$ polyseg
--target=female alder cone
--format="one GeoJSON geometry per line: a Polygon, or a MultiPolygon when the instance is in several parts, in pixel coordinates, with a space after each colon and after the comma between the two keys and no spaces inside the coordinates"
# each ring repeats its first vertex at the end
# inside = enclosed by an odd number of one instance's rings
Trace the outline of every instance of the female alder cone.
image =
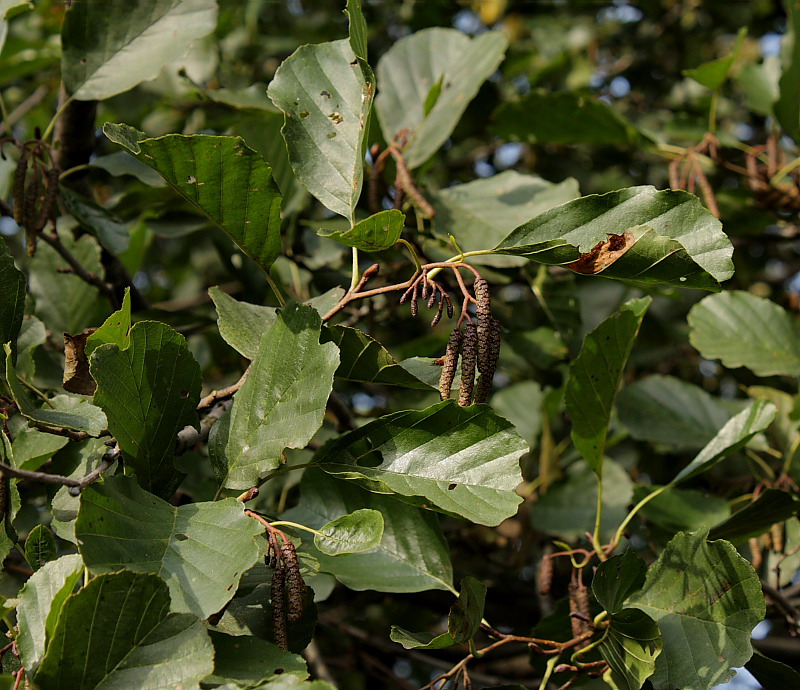
{"type": "Polygon", "coordinates": [[[475,372],[477,360],[477,330],[474,324],[468,323],[465,328],[462,347],[461,370],[461,384],[458,404],[462,406],[467,406],[471,403],[475,380],[475,372]]]}
{"type": "Polygon", "coordinates": [[[439,388],[441,399],[445,400],[450,398],[452,386],[454,380],[462,342],[462,335],[460,331],[456,329],[451,333],[446,350],[442,372],[440,377],[439,388]]]}

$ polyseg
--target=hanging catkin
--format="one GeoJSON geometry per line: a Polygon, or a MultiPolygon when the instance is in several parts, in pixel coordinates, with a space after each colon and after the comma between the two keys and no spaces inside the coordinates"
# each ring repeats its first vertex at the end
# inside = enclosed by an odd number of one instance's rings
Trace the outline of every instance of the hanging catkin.
{"type": "Polygon", "coordinates": [[[477,360],[477,330],[474,324],[468,323],[465,328],[462,345],[461,366],[461,383],[458,404],[462,406],[467,406],[471,404],[475,380],[475,372],[477,360]]]}
{"type": "Polygon", "coordinates": [[[27,174],[29,151],[24,149],[20,154],[15,172],[13,185],[14,209],[14,220],[19,225],[23,225],[25,204],[24,200],[25,184],[27,174]]]}
{"type": "Polygon", "coordinates": [[[488,355],[491,324],[491,313],[490,294],[488,282],[484,278],[479,278],[474,281],[473,289],[476,302],[477,324],[478,356],[477,364],[478,370],[482,373],[488,370],[488,355]]]}
{"type": "Polygon", "coordinates": [[[286,616],[285,593],[285,573],[283,569],[279,567],[273,573],[271,588],[271,601],[274,644],[283,651],[288,651],[287,614],[286,616]]]}
{"type": "Polygon", "coordinates": [[[461,347],[462,339],[462,334],[457,328],[451,334],[448,342],[439,384],[439,389],[442,400],[450,399],[452,385],[455,375],[461,347]]]}
{"type": "Polygon", "coordinates": [[[490,317],[484,364],[482,370],[479,359],[478,367],[481,372],[475,395],[475,402],[480,403],[486,403],[491,392],[494,375],[498,365],[501,342],[501,326],[498,320],[490,317]]]}
{"type": "Polygon", "coordinates": [[[281,552],[286,573],[287,590],[288,600],[288,622],[295,622],[301,618],[303,613],[306,589],[306,586],[300,573],[299,563],[296,550],[294,546],[291,542],[284,542],[281,548],[281,552]]]}

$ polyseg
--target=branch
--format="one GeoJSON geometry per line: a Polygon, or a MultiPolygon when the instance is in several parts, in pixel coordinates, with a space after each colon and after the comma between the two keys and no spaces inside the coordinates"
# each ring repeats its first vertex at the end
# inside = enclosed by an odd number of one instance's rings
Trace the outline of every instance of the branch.
{"type": "Polygon", "coordinates": [[[186,452],[198,444],[207,441],[211,428],[224,414],[232,406],[232,402],[229,398],[228,400],[219,400],[215,406],[201,419],[199,430],[191,426],[186,426],[178,433],[175,447],[173,451],[173,455],[180,455],[186,452]]]}
{"type": "Polygon", "coordinates": [[[199,401],[197,408],[198,412],[210,407],[216,402],[230,398],[243,386],[251,369],[251,365],[249,365],[238,381],[231,385],[225,388],[213,391],[199,401]]]}
{"type": "Polygon", "coordinates": [[[85,282],[97,288],[110,302],[114,309],[118,309],[119,305],[111,287],[97,275],[88,271],[63,244],[57,235],[48,233],[41,233],[40,237],[52,247],[66,262],[71,268],[73,273],[85,282]]]}

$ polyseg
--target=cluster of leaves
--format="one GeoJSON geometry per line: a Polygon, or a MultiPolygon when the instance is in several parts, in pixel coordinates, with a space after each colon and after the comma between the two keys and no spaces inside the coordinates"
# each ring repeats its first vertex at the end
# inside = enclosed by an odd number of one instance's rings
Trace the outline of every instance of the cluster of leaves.
{"type": "MultiPolygon", "coordinates": [[[[4,121],[0,255],[0,481],[3,626],[8,635],[0,682],[38,687],[326,688],[365,681],[364,667],[386,681],[386,664],[411,649],[423,665],[428,650],[447,650],[448,671],[427,677],[431,688],[494,681],[613,688],[712,688],[744,665],[766,686],[790,687],[800,679],[791,668],[753,651],[750,633],[769,611],[796,636],[800,627],[793,580],[800,563],[796,457],[800,442],[797,300],[771,301],[767,270],[734,262],[734,241],[746,248],[795,239],[800,182],[796,144],[800,130],[800,12],[791,5],[784,61],[754,56],[744,30],[713,60],[687,71],[681,83],[700,103],[693,130],[653,135],[664,112],[626,113],[558,75],[581,73],[567,16],[506,11],[505,3],[476,2],[474,35],[437,25],[447,20],[376,14],[368,26],[359,0],[346,2],[347,37],[332,40],[340,9],[308,11],[309,36],[298,29],[292,3],[218,9],[216,0],[27,2],[0,1],[0,84],[4,121]],[[463,300],[456,328],[476,320],[472,282],[487,278],[504,341],[488,404],[437,399],[447,327],[417,320],[417,289],[463,300]],[[578,162],[574,177],[534,153],[562,153],[566,144],[586,158],[609,149],[647,170],[598,183],[578,162]],[[275,536],[296,545],[307,598],[288,618],[276,575],[275,536]],[[496,649],[524,644],[525,670],[514,679],[491,665],[496,649]],[[764,146],[749,146],[724,129],[744,113],[764,132],[764,146]],[[488,139],[498,168],[504,151],[518,156],[503,172],[473,180],[488,139]],[[24,158],[31,149],[61,177],[42,188],[24,158]],[[46,192],[48,224],[26,223],[20,204],[42,209],[46,192]],[[525,34],[550,34],[550,53],[525,46],[525,34]],[[404,612],[372,592],[404,594],[415,606],[404,612]],[[347,637],[374,649],[344,663],[347,637]],[[412,31],[390,46],[380,39],[401,21],[412,31]],[[264,46],[285,60],[262,66],[264,46]],[[368,40],[384,52],[376,62],[368,56],[368,40]],[[395,299],[413,293],[409,312],[395,299]]],[[[771,264],[791,265],[779,246],[771,264]]],[[[410,668],[422,685],[429,669],[410,668]]]]}

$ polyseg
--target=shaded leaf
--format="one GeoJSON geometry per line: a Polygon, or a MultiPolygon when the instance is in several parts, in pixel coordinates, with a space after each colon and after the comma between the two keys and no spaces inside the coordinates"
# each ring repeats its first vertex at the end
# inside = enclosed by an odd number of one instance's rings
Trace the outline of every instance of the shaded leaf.
{"type": "MultiPolygon", "coordinates": [[[[35,297],[36,313],[53,333],[76,333],[96,324],[95,317],[98,313],[98,301],[100,297],[98,289],[70,272],[71,268],[55,249],[44,243],[40,243],[35,256],[31,259],[29,291],[35,297]]],[[[90,235],[84,235],[75,240],[71,232],[61,230],[58,237],[65,247],[88,272],[103,278],[104,270],[101,260],[101,249],[95,238],[90,235]]]]}
{"type": "Polygon", "coordinates": [[[69,442],[68,438],[47,433],[38,430],[34,427],[26,425],[15,432],[12,446],[15,464],[21,469],[36,470],[69,442]]]}
{"type": "Polygon", "coordinates": [[[47,526],[43,524],[39,524],[31,530],[25,542],[25,556],[26,560],[34,572],[38,570],[47,563],[56,559],[57,555],[56,543],[54,535],[47,526]]]}
{"type": "MultiPolygon", "coordinates": [[[[715,495],[696,490],[669,487],[643,506],[640,511],[643,518],[673,533],[682,530],[707,529],[728,517],[731,513],[728,501],[715,495]]],[[[650,493],[661,488],[655,485],[635,487],[633,500],[636,504],[650,493]]]]}
{"type": "Polygon", "coordinates": [[[573,422],[572,437],[574,445],[597,475],[602,477],[602,465],[609,422],[618,388],[629,356],[644,315],[652,300],[646,297],[629,300],[585,337],[581,351],[570,367],[570,374],[565,388],[564,399],[566,410],[573,422]]]}
{"type": "MultiPolygon", "coordinates": [[[[570,178],[558,184],[551,183],[537,176],[522,174],[512,170],[507,170],[491,177],[449,187],[436,192],[435,200],[437,233],[446,236],[451,233],[456,239],[460,248],[466,252],[494,247],[514,229],[528,220],[552,208],[577,198],[579,193],[577,180],[570,178]]],[[[499,266],[518,265],[525,262],[519,258],[494,255],[484,255],[470,258],[471,263],[499,266]]]]}
{"type": "Polygon", "coordinates": [[[731,68],[737,58],[744,39],[747,34],[747,27],[743,27],[738,30],[736,41],[730,54],[726,56],[703,64],[696,68],[684,70],[682,74],[707,87],[715,91],[720,89],[727,79],[730,73],[731,68]]]}
{"type": "Polygon", "coordinates": [[[800,328],[798,320],[772,301],[741,291],[730,291],[717,295],[710,295],[691,308],[688,317],[690,343],[707,359],[719,359],[726,367],[733,368],[744,366],[760,376],[780,375],[800,376],[800,328]]]}
{"type": "Polygon", "coordinates": [[[448,549],[440,531],[435,514],[412,507],[389,496],[368,492],[351,483],[334,478],[318,470],[310,469],[305,471],[300,486],[300,499],[298,505],[283,514],[281,518],[317,528],[341,516],[362,508],[377,510],[384,515],[384,529],[380,544],[368,552],[334,557],[325,555],[304,542],[303,548],[310,548],[319,561],[322,571],[331,573],[348,588],[361,591],[369,589],[388,592],[412,592],[434,589],[452,590],[452,568],[448,549]]]}
{"type": "Polygon", "coordinates": [[[776,412],[776,406],[763,398],[756,401],[730,419],[717,434],[698,454],[689,465],[679,472],[670,484],[674,485],[709,469],[714,465],[732,453],[746,445],[755,434],[765,429],[774,419],[776,412]]]}
{"type": "Polygon", "coordinates": [[[639,610],[628,608],[615,613],[611,618],[607,634],[597,647],[601,656],[609,665],[614,686],[618,690],[639,690],[645,681],[653,675],[656,665],[656,659],[661,653],[663,648],[662,637],[657,624],[651,617],[639,610]]]}
{"type": "Polygon", "coordinates": [[[83,573],[83,562],[78,554],[71,554],[45,564],[27,581],[18,595],[17,616],[19,634],[16,639],[22,663],[31,673],[35,671],[45,652],[46,646],[52,635],[61,609],[65,601],[72,593],[83,573]]]}
{"type": "Polygon", "coordinates": [[[785,133],[797,141],[800,137],[800,8],[794,2],[787,2],[785,6],[787,15],[787,25],[786,32],[791,41],[791,47],[784,59],[783,69],[779,82],[779,96],[773,107],[773,111],[778,122],[785,133]]]}
{"type": "Polygon", "coordinates": [[[363,60],[367,60],[367,24],[362,12],[361,0],[347,0],[346,8],[344,12],[348,18],[349,24],[349,38],[351,47],[355,55],[363,60]]]}
{"type": "MultiPolygon", "coordinates": [[[[8,490],[6,509],[0,517],[1,522],[0,529],[0,558],[5,559],[17,543],[17,534],[13,526],[13,522],[21,506],[21,501],[16,485],[16,479],[0,475],[0,481],[8,490]]],[[[14,466],[14,461],[11,444],[4,430],[0,427],[0,460],[7,465],[14,466]]]]}
{"type": "Polygon", "coordinates": [[[464,408],[448,400],[419,411],[402,411],[382,417],[340,437],[322,449],[316,459],[321,469],[332,474],[356,481],[366,488],[383,493],[391,492],[410,497],[423,497],[428,505],[456,514],[478,523],[492,526],[515,514],[521,498],[513,491],[520,481],[519,457],[527,450],[527,444],[514,430],[510,423],[494,414],[487,405],[475,405],[464,408]]]}
{"type": "Polygon", "coordinates": [[[170,597],[166,585],[155,575],[124,571],[94,577],[85,587],[67,599],[61,611],[46,652],[35,678],[35,685],[43,690],[71,687],[79,687],[84,689],[113,687],[162,688],[173,687],[196,688],[200,680],[213,671],[213,646],[201,622],[190,614],[169,613],[170,597]]]}
{"type": "Polygon", "coordinates": [[[629,605],[646,613],[658,623],[663,637],[664,651],[656,660],[656,669],[651,681],[656,690],[689,687],[704,690],[730,679],[734,674],[732,668],[742,666],[752,655],[750,636],[752,629],[765,615],[765,604],[758,576],[748,562],[739,555],[730,543],[723,541],[706,542],[706,532],[678,533],[669,543],[648,571],[643,589],[629,601],[629,605]]]}
{"type": "Polygon", "coordinates": [[[124,147],[138,159],[157,171],[173,189],[226,233],[243,252],[257,263],[262,270],[267,271],[281,251],[280,214],[282,196],[273,178],[271,166],[238,137],[199,135],[188,136],[171,134],[153,139],[127,125],[107,123],[103,128],[105,135],[112,141],[124,147]]]}
{"type": "Polygon", "coordinates": [[[9,346],[5,344],[6,364],[5,369],[6,379],[14,399],[21,414],[28,419],[48,426],[86,432],[91,435],[98,436],[107,426],[106,417],[101,409],[89,403],[85,398],[62,395],[55,396],[47,401],[47,406],[37,409],[18,378],[15,370],[11,362],[11,351],[9,346]]]}
{"type": "Polygon", "coordinates": [[[624,554],[615,556],[603,562],[597,567],[592,582],[592,592],[600,604],[609,614],[615,614],[622,610],[625,601],[643,586],[647,567],[644,561],[634,554],[631,550],[627,550],[624,554]]]}
{"type": "Polygon", "coordinates": [[[260,555],[255,537],[263,532],[257,522],[244,515],[242,504],[233,499],[184,505],[177,508],[143,490],[129,477],[118,476],[105,479],[104,484],[94,484],[83,492],[75,532],[84,563],[95,574],[123,569],[157,573],[169,587],[173,610],[191,612],[203,619],[220,610],[231,598],[243,572],[252,566],[260,555]]]}
{"type": "Polygon", "coordinates": [[[334,240],[342,244],[369,252],[378,252],[392,247],[398,240],[404,228],[405,215],[395,208],[377,213],[359,222],[347,231],[329,230],[321,229],[316,232],[318,236],[334,240]]]}
{"type": "Polygon", "coordinates": [[[72,3],[65,15],[61,33],[62,53],[62,74],[66,89],[73,98],[80,100],[102,100],[127,91],[143,81],[155,78],[166,64],[183,57],[193,40],[214,31],[217,18],[217,5],[215,0],[141,0],[133,5],[125,0],[108,0],[100,4],[86,0],[72,3]],[[125,17],[125,22],[108,21],[112,17],[125,17]]]}
{"type": "Polygon", "coordinates": [[[526,441],[531,449],[537,445],[542,423],[542,406],[544,398],[544,394],[539,383],[529,380],[507,386],[496,393],[491,400],[492,407],[498,414],[511,422],[517,431],[526,441]]]}
{"type": "Polygon", "coordinates": [[[233,683],[240,685],[257,685],[278,678],[290,677],[302,680],[308,678],[309,674],[304,659],[299,655],[284,651],[267,641],[249,636],[233,636],[213,631],[209,633],[214,649],[214,673],[204,679],[204,683],[233,683]]]}
{"type": "Polygon", "coordinates": [[[126,349],[130,343],[131,315],[131,305],[130,288],[126,288],[120,309],[110,315],[100,327],[94,330],[86,340],[85,353],[87,357],[99,346],[105,344],[114,344],[120,349],[126,349]]]}
{"type": "Polygon", "coordinates": [[[110,154],[96,157],[91,161],[90,165],[104,170],[114,176],[130,175],[147,185],[153,187],[165,187],[166,183],[162,176],[149,166],[142,162],[126,151],[117,151],[110,154]]]}
{"type": "Polygon", "coordinates": [[[258,353],[253,361],[247,380],[235,396],[232,408],[212,429],[209,452],[216,477],[221,487],[243,490],[255,485],[260,477],[279,466],[282,451],[286,448],[304,447],[320,427],[332,386],[334,372],[339,362],[338,350],[334,344],[320,344],[321,317],[313,308],[291,302],[280,311],[275,322],[261,336],[258,353]]]}
{"type": "Polygon", "coordinates": [[[784,491],[773,489],[766,489],[760,493],[757,499],[740,510],[720,524],[715,525],[708,535],[710,539],[724,539],[738,543],[750,538],[759,536],[769,530],[773,524],[781,522],[800,513],[800,501],[794,496],[784,491]]]}
{"type": "Polygon", "coordinates": [[[187,425],[197,426],[198,420],[196,408],[200,395],[201,376],[200,367],[188,347],[184,337],[163,323],[143,321],[135,324],[130,331],[130,344],[125,350],[113,343],[97,347],[90,359],[90,371],[98,386],[93,400],[107,413],[109,429],[119,444],[126,462],[134,469],[137,480],[143,488],[161,495],[171,495],[180,476],[171,459],[177,433],[187,425]]]}
{"type": "Polygon", "coordinates": [[[308,191],[332,211],[348,218],[351,225],[355,224],[354,211],[362,189],[367,130],[374,91],[374,80],[368,67],[354,55],[349,41],[345,39],[316,45],[303,45],[282,62],[268,88],[269,97],[286,115],[283,132],[294,173],[308,191]]]}
{"type": "MultiPolygon", "coordinates": [[[[597,479],[582,462],[575,462],[568,468],[566,480],[552,484],[544,495],[530,506],[531,525],[538,531],[558,536],[568,541],[580,538],[595,525],[597,494],[597,479]]],[[[601,539],[610,539],[627,514],[633,493],[633,488],[629,473],[614,461],[606,459],[603,468],[603,506],[601,528],[601,539]]]]}
{"type": "Polygon", "coordinates": [[[769,658],[755,649],[753,655],[745,665],[746,669],[752,674],[761,686],[762,690],[782,690],[800,685],[800,673],[796,670],[787,665],[769,658]]]}
{"type": "Polygon", "coordinates": [[[616,404],[620,422],[624,425],[633,438],[673,448],[698,450],[705,446],[731,417],[730,412],[716,399],[700,387],[673,377],[653,375],[625,387],[619,393],[616,404]]]}
{"type": "Polygon", "coordinates": [[[381,543],[384,526],[383,516],[379,511],[370,509],[359,509],[353,512],[338,518],[322,526],[318,531],[323,534],[314,534],[314,543],[316,548],[323,553],[333,556],[364,552],[375,548],[381,543]]]}
{"type": "MultiPolygon", "coordinates": [[[[323,327],[321,338],[322,342],[334,342],[340,350],[340,364],[336,372],[336,378],[365,383],[374,383],[386,385],[394,385],[417,389],[429,389],[431,385],[420,380],[405,368],[405,363],[399,364],[380,343],[367,334],[355,328],[336,325],[323,327]]],[[[436,381],[434,385],[438,387],[438,378],[442,367],[436,367],[436,381]]]]}
{"type": "Polygon", "coordinates": [[[718,291],[721,283],[733,275],[732,245],[721,229],[721,224],[702,204],[698,198],[684,191],[667,190],[659,191],[650,186],[639,186],[603,194],[586,196],[545,212],[517,228],[494,249],[496,253],[522,256],[541,263],[566,266],[580,273],[590,273],[647,285],[661,284],[718,291]]]}
{"type": "Polygon", "coordinates": [[[502,59],[508,44],[508,39],[502,31],[490,31],[472,38],[457,30],[448,28],[428,28],[414,33],[396,42],[381,58],[376,69],[380,92],[374,102],[384,138],[391,141],[406,130],[407,144],[403,151],[405,162],[412,169],[419,166],[438,150],[450,135],[470,102],[477,93],[482,83],[496,70],[502,59]],[[432,90],[437,92],[435,99],[428,99],[432,90]]]}
{"type": "Polygon", "coordinates": [[[457,599],[451,607],[448,618],[448,628],[447,632],[435,636],[429,633],[412,633],[398,626],[392,626],[390,638],[407,649],[441,649],[465,643],[472,639],[480,627],[483,616],[486,591],[486,586],[476,578],[466,577],[461,582],[461,588],[457,599]]]}
{"type": "Polygon", "coordinates": [[[20,332],[24,311],[27,280],[24,274],[16,268],[13,258],[7,251],[5,239],[0,238],[0,344],[10,343],[12,350],[12,362],[16,364],[17,348],[17,338],[20,332]]]}
{"type": "Polygon", "coordinates": [[[535,89],[518,100],[501,105],[495,114],[494,132],[502,138],[519,140],[535,143],[569,144],[633,145],[645,137],[624,117],[609,105],[590,96],[572,92],[550,93],[535,89]]]}
{"type": "Polygon", "coordinates": [[[91,200],[75,192],[63,185],[59,185],[59,194],[68,213],[74,217],[80,224],[84,228],[96,236],[102,246],[112,253],[117,254],[124,252],[129,246],[130,238],[127,224],[110,211],[91,200]]]}

